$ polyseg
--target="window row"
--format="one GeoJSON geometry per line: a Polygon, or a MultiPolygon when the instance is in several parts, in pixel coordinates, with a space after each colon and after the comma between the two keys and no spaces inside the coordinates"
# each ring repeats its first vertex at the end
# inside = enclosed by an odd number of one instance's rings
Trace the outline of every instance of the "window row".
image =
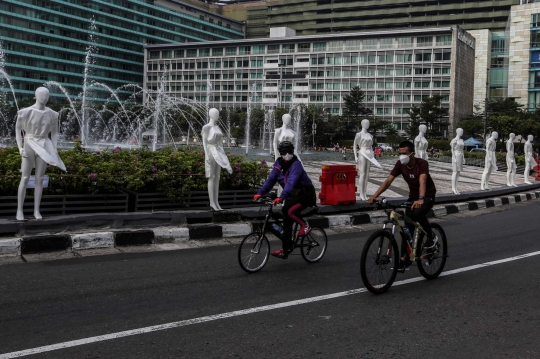
{"type": "Polygon", "coordinates": [[[409,37],[353,40],[339,41],[327,41],[311,43],[305,42],[286,44],[253,45],[205,48],[195,49],[159,50],[150,50],[150,59],[166,58],[170,58],[214,56],[229,56],[257,54],[290,53],[315,52],[336,51],[365,50],[419,47],[446,46],[451,45],[452,35],[442,35],[438,36],[429,36],[409,37]]]}

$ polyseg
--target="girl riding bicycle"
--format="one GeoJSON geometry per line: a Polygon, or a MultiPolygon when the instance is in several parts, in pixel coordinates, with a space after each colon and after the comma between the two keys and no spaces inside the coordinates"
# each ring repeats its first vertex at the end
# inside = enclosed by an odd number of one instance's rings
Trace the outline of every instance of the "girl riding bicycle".
{"type": "Polygon", "coordinates": [[[270,253],[276,257],[286,259],[291,250],[293,245],[292,238],[292,228],[295,221],[301,226],[297,236],[302,236],[310,232],[311,228],[304,220],[300,213],[307,207],[316,206],[316,194],[312,182],[305,171],[302,164],[294,153],[294,145],[288,141],[283,141],[278,146],[278,150],[281,156],[276,161],[269,176],[263,185],[254,197],[256,201],[263,195],[269,192],[274,186],[278,182],[283,189],[281,195],[274,200],[274,205],[281,203],[285,200],[282,210],[283,216],[283,233],[281,239],[283,243],[283,249],[270,253]]]}

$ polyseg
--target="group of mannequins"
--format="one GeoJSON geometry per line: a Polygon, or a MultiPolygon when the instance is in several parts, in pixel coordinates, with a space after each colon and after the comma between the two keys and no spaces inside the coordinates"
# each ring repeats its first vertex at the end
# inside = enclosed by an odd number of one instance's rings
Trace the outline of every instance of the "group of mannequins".
{"type": "MultiPolygon", "coordinates": [[[[43,179],[47,164],[58,167],[65,171],[66,167],[58,155],[57,144],[59,131],[58,120],[58,113],[46,107],[49,97],[48,88],[40,87],[35,92],[36,103],[32,106],[21,110],[17,113],[16,130],[16,139],[22,159],[21,170],[22,175],[18,191],[18,204],[16,216],[17,220],[24,220],[23,205],[27,186],[33,169],[35,168],[34,215],[37,220],[42,218],[39,210],[43,188],[43,179]]],[[[208,189],[210,205],[216,211],[222,210],[218,201],[220,173],[222,167],[232,174],[231,165],[224,151],[222,142],[223,134],[218,125],[219,111],[213,107],[209,112],[209,121],[202,129],[202,139],[205,155],[205,174],[208,179],[208,189]]],[[[361,123],[362,130],[357,133],[354,141],[353,150],[358,172],[358,189],[360,200],[367,200],[367,187],[371,165],[381,168],[373,153],[373,137],[368,131],[370,123],[366,118],[361,123]]],[[[463,133],[463,129],[457,128],[455,137],[450,143],[452,155],[452,191],[459,195],[458,186],[459,177],[465,163],[463,133]]],[[[493,132],[486,142],[485,168],[482,175],[481,190],[488,190],[491,172],[497,169],[495,149],[498,132],[493,132]]],[[[277,128],[274,135],[273,146],[276,161],[279,156],[278,145],[285,140],[297,145],[298,135],[290,128],[291,116],[285,113],[282,118],[283,123],[281,128],[277,128]]],[[[516,166],[514,151],[515,134],[511,133],[506,144],[507,186],[515,186],[516,166]]],[[[425,136],[427,129],[426,125],[419,125],[419,134],[414,141],[416,157],[427,160],[428,141],[425,136]]],[[[529,174],[536,164],[533,155],[532,144],[533,136],[529,135],[524,147],[525,157],[525,183],[530,185],[529,174]]],[[[297,150],[298,146],[295,146],[295,155],[300,159],[297,150]]]]}

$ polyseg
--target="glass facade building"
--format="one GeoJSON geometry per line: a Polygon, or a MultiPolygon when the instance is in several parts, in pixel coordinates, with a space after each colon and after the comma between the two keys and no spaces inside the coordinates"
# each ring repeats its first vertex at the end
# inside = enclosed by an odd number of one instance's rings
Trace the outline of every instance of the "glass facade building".
{"type": "MultiPolygon", "coordinates": [[[[5,67],[13,82],[18,100],[33,98],[35,89],[48,81],[58,81],[73,97],[80,93],[83,81],[86,49],[93,44],[89,39],[91,18],[95,21],[95,35],[97,51],[91,69],[91,80],[101,82],[114,89],[128,83],[143,85],[144,44],[182,43],[236,39],[244,39],[244,24],[175,0],[22,0],[1,0],[0,5],[0,37],[6,57],[5,67]]],[[[110,94],[98,91],[93,94],[97,98],[106,98],[110,94]]],[[[59,92],[50,95],[64,97],[59,92]]],[[[3,91],[9,91],[3,83],[3,91]]]]}
{"type": "Polygon", "coordinates": [[[250,100],[252,105],[270,109],[276,107],[289,107],[299,103],[322,105],[328,113],[343,114],[343,96],[348,94],[353,86],[360,86],[366,94],[366,106],[372,110],[374,115],[383,117],[393,122],[396,129],[404,131],[408,122],[408,113],[413,104],[419,105],[424,98],[438,94],[443,95],[443,104],[451,121],[458,120],[463,114],[472,112],[472,96],[474,69],[474,38],[456,26],[442,28],[321,35],[281,37],[235,41],[216,41],[204,43],[147,45],[144,85],[148,90],[157,90],[165,71],[165,90],[172,96],[183,97],[202,102],[209,101],[210,105],[219,108],[247,108],[250,100]],[[207,99],[208,81],[212,84],[211,96],[207,99]]]}

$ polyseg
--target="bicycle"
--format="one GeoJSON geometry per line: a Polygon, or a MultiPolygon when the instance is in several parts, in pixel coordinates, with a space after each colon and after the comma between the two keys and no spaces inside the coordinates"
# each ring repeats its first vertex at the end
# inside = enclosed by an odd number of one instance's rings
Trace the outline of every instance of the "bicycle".
{"type": "MultiPolygon", "coordinates": [[[[406,248],[407,256],[411,263],[416,262],[421,275],[427,279],[436,279],[442,271],[448,257],[446,236],[441,226],[435,223],[430,224],[434,235],[438,236],[438,241],[433,249],[424,249],[422,243],[422,238],[427,238],[426,233],[419,223],[407,218],[404,212],[397,209],[410,207],[412,203],[403,203],[396,205],[390,203],[384,199],[376,202],[378,208],[382,205],[386,206],[385,211],[388,218],[383,225],[383,229],[377,231],[370,236],[364,246],[361,257],[360,266],[362,280],[369,291],[375,294],[381,294],[388,290],[394,281],[398,272],[399,254],[397,242],[394,234],[397,227],[402,237],[402,248],[406,248]],[[401,221],[413,224],[416,228],[413,239],[406,235],[401,221]],[[417,248],[422,249],[418,256],[417,248]],[[392,225],[391,229],[386,226],[392,225]]],[[[399,272],[404,273],[406,268],[399,272]]]]}
{"type": "MultiPolygon", "coordinates": [[[[283,225],[282,222],[272,210],[274,200],[277,196],[273,193],[257,200],[269,207],[262,227],[246,236],[242,241],[239,247],[238,254],[239,263],[242,269],[249,273],[259,272],[267,264],[270,253],[270,244],[266,234],[268,230],[279,238],[281,237],[283,225]]],[[[320,261],[326,252],[327,246],[327,237],[325,232],[322,228],[316,227],[312,227],[311,231],[306,235],[300,236],[295,235],[299,229],[298,223],[295,223],[293,229],[293,247],[290,254],[297,248],[300,248],[303,259],[309,263],[314,263],[320,261]]],[[[315,207],[304,216],[308,216],[316,213],[317,209],[315,207]]]]}

